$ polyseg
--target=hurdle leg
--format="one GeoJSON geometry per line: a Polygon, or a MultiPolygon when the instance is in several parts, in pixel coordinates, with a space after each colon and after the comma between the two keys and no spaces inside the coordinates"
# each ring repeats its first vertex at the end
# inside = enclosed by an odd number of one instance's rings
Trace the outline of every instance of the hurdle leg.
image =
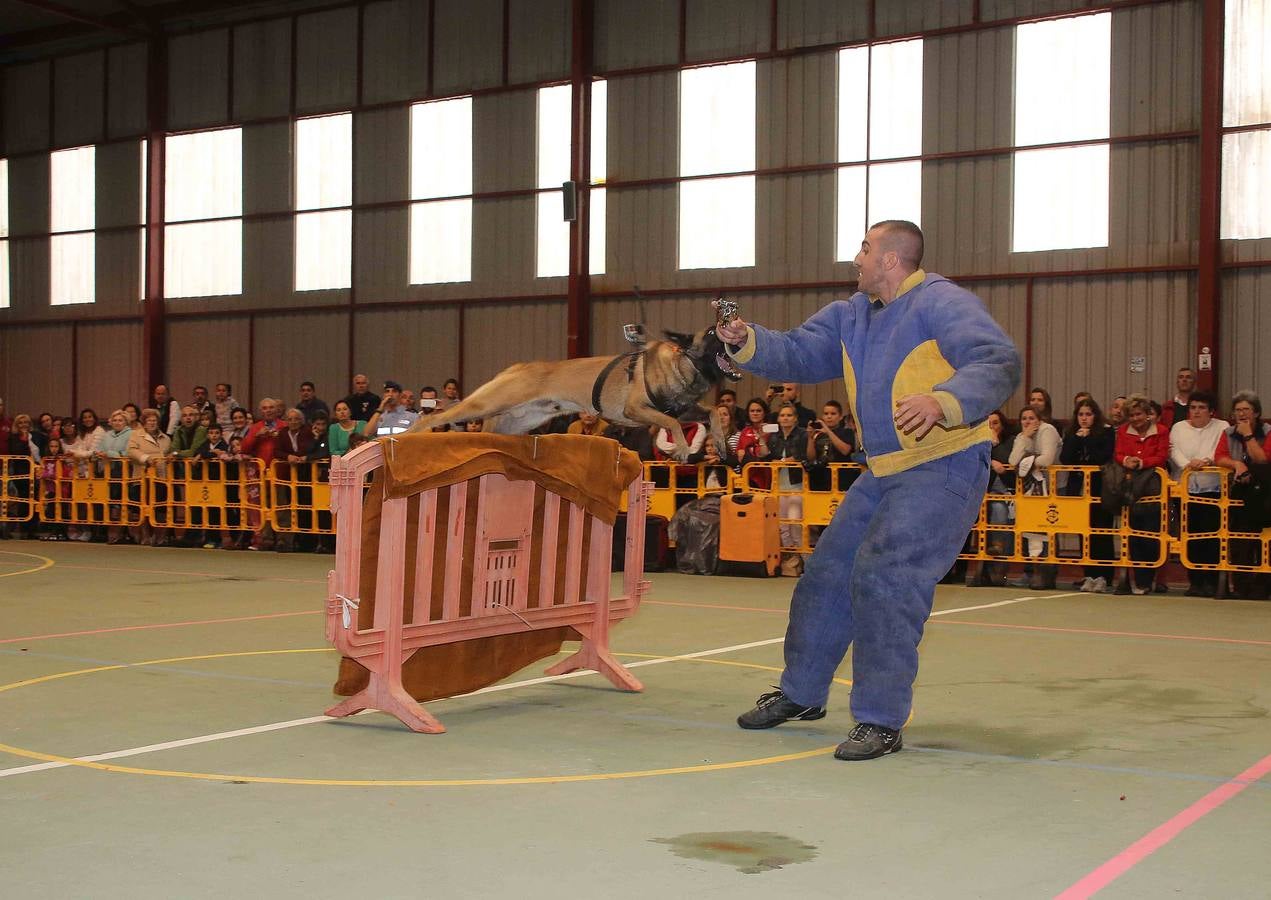
{"type": "Polygon", "coordinates": [[[643,691],[643,685],[634,675],[613,656],[608,647],[593,639],[592,626],[580,624],[573,626],[582,638],[582,645],[575,653],[545,670],[547,675],[560,675],[589,668],[605,676],[617,689],[637,692],[643,691]]]}
{"type": "Polygon", "coordinates": [[[421,733],[437,734],[446,732],[444,725],[432,715],[406,691],[399,681],[395,683],[373,671],[368,687],[327,710],[325,714],[337,718],[350,716],[366,709],[378,710],[394,716],[414,732],[421,733]]]}

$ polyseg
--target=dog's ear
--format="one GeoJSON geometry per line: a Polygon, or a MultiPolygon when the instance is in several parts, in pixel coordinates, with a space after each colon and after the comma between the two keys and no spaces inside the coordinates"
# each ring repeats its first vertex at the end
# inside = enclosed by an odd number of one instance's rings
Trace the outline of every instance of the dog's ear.
{"type": "Polygon", "coordinates": [[[687,334],[664,329],[663,333],[666,338],[677,345],[686,350],[692,348],[695,343],[695,336],[691,334],[687,334]]]}

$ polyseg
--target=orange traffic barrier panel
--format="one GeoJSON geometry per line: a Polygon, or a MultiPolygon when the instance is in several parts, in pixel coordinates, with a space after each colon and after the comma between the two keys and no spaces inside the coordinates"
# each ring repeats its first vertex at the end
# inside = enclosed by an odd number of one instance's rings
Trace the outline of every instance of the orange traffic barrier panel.
{"type": "Polygon", "coordinates": [[[224,531],[256,530],[265,514],[264,464],[260,459],[227,460],[191,458],[162,461],[154,465],[148,473],[149,493],[147,520],[152,526],[224,531]]]}
{"type": "Polygon", "coordinates": [[[35,485],[36,463],[30,456],[0,455],[0,523],[23,523],[31,521],[35,517],[37,493],[35,485]]]}
{"type": "Polygon", "coordinates": [[[145,465],[126,458],[111,458],[87,461],[62,457],[43,461],[39,477],[40,517],[44,523],[82,527],[103,526],[136,527],[144,520],[149,498],[145,465]]]}
{"type": "Polygon", "coordinates": [[[331,491],[329,481],[330,459],[324,459],[298,463],[274,460],[267,483],[269,520],[277,533],[309,534],[333,534],[335,529],[331,512],[331,491]]]}

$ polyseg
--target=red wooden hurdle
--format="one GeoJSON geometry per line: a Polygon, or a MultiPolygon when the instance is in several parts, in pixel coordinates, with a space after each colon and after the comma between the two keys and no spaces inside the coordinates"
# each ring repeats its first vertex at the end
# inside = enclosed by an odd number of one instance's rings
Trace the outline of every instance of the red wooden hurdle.
{"type": "Polygon", "coordinates": [[[332,511],[337,513],[336,569],[328,574],[326,637],[340,652],[370,670],[368,687],[325,711],[328,716],[345,717],[369,708],[390,713],[416,732],[441,733],[446,728],[403,687],[402,666],[420,648],[535,629],[569,626],[581,637],[581,649],[545,671],[553,676],[587,668],[599,672],[621,690],[640,691],[644,686],[609,653],[609,627],[634,613],[650,584],[643,577],[645,507],[651,486],[638,477],[629,484],[623,596],[610,597],[612,526],[550,490],[543,508],[537,593],[529,597],[532,534],[536,491],[547,487],[534,481],[510,480],[498,472],[479,476],[474,505],[469,480],[419,492],[418,537],[413,597],[405,597],[409,497],[384,498],[380,525],[373,625],[359,630],[357,619],[363,536],[363,494],[367,476],[384,465],[384,443],[374,441],[334,460],[330,475],[332,511]],[[472,516],[476,518],[475,555],[469,564],[451,543],[443,547],[445,572],[443,596],[439,605],[432,595],[437,541],[461,540],[472,516]],[[562,540],[567,546],[563,595],[557,582],[558,547],[562,540]],[[590,519],[585,585],[582,576],[585,519],[590,519]],[[448,491],[445,521],[438,522],[439,496],[448,491]]]}

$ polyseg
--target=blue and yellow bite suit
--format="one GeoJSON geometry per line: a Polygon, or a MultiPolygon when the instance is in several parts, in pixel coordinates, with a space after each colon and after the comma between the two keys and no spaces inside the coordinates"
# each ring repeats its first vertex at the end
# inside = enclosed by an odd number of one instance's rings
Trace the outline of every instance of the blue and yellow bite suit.
{"type": "Polygon", "coordinates": [[[851,645],[853,652],[851,710],[856,720],[899,730],[909,717],[920,642],[939,579],[949,570],[977,517],[988,482],[990,441],[986,417],[1009,398],[1021,379],[1019,353],[976,296],[942,277],[918,270],[903,282],[897,297],[887,305],[862,293],[826,306],[794,330],[780,333],[752,325],[745,344],[728,352],[748,371],[773,380],[813,384],[842,377],[869,468],[853,485],[820,538],[793,595],[781,687],[788,698],[803,706],[825,706],[833,675],[851,645]],[[893,419],[896,401],[915,392],[934,395],[944,412],[943,420],[921,439],[898,432],[893,419]]]}

